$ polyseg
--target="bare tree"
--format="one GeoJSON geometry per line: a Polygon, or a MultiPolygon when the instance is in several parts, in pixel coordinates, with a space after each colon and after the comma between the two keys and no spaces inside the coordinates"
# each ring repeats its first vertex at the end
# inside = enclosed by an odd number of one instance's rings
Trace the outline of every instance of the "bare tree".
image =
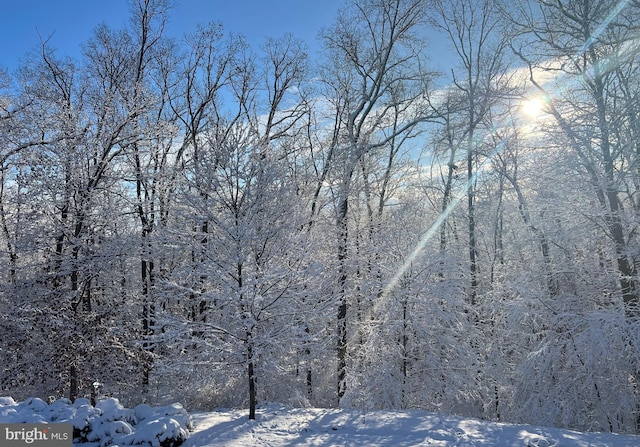
{"type": "MultiPolygon", "coordinates": [[[[513,5],[512,16],[518,34],[513,44],[514,50],[527,66],[530,83],[545,105],[544,111],[556,127],[548,132],[557,142],[569,148],[577,161],[572,175],[583,182],[599,210],[590,220],[603,241],[599,269],[617,285],[616,295],[621,298],[605,305],[620,309],[626,320],[622,334],[637,322],[639,304],[635,202],[631,197],[637,195],[637,149],[635,143],[637,96],[628,89],[637,65],[636,25],[640,15],[638,5],[632,2],[612,3],[589,0],[573,1],[545,0],[533,4],[518,2],[513,5]]],[[[609,430],[628,429],[631,419],[635,422],[635,431],[639,430],[638,406],[637,361],[617,363],[618,384],[626,383],[635,397],[623,408],[605,404],[606,397],[602,391],[602,377],[609,377],[612,373],[583,362],[584,352],[592,348],[580,345],[581,332],[568,333],[570,323],[557,318],[557,323],[573,346],[572,351],[577,359],[570,374],[587,372],[592,379],[577,383],[572,394],[595,392],[597,412],[593,417],[609,430]]],[[[634,353],[635,347],[624,347],[634,353]]],[[[596,324],[606,324],[606,319],[596,324]]]]}
{"type": "Polygon", "coordinates": [[[541,1],[537,9],[520,8],[516,20],[521,30],[530,25],[529,31],[522,31],[523,41],[515,50],[529,66],[530,80],[545,100],[547,112],[553,117],[589,175],[591,186],[603,210],[603,221],[615,249],[615,261],[619,276],[620,290],[627,313],[630,317],[637,313],[638,299],[635,260],[629,255],[630,234],[624,223],[624,205],[619,192],[625,173],[618,168],[619,162],[635,150],[618,138],[618,130],[629,124],[628,129],[634,129],[633,114],[627,113],[635,108],[634,96],[618,96],[629,77],[623,74],[633,65],[636,52],[632,44],[634,36],[630,26],[638,16],[638,8],[631,6],[619,10],[616,5],[589,1],[579,2],[541,1]],[[561,73],[571,77],[572,89],[551,87],[541,78],[550,73],[561,73]],[[586,96],[578,96],[580,91],[586,96]]]}
{"type": "Polygon", "coordinates": [[[510,93],[510,68],[506,65],[505,52],[508,47],[507,41],[501,31],[498,4],[495,0],[483,0],[479,2],[467,0],[439,0],[434,3],[434,12],[430,23],[442,30],[455,50],[459,69],[452,72],[452,81],[458,93],[460,124],[457,131],[464,144],[467,179],[467,225],[470,281],[468,297],[470,304],[474,305],[477,301],[478,287],[478,253],[476,227],[476,185],[477,171],[482,162],[480,158],[482,154],[478,149],[485,134],[489,131],[485,125],[492,108],[496,107],[504,97],[510,93]]]}
{"type": "Polygon", "coordinates": [[[348,354],[349,278],[349,196],[354,175],[364,156],[373,150],[387,145],[408,132],[427,119],[425,103],[429,76],[424,70],[420,54],[422,43],[419,39],[417,30],[424,20],[424,3],[413,0],[402,1],[380,0],[354,0],[340,14],[335,24],[323,34],[328,55],[323,71],[327,99],[333,108],[335,127],[320,181],[323,182],[332,170],[335,182],[338,277],[337,349],[338,353],[337,392],[339,400],[345,395],[348,354]]]}
{"type": "MultiPolygon", "coordinates": [[[[184,172],[178,177],[183,183],[178,189],[182,201],[190,206],[179,211],[180,218],[199,223],[190,258],[192,277],[184,286],[189,292],[190,301],[197,300],[196,310],[188,316],[190,333],[180,333],[180,339],[197,348],[189,350],[195,358],[217,358],[216,363],[224,365],[228,374],[237,368],[245,378],[250,418],[255,419],[259,393],[258,378],[264,374],[263,361],[274,361],[277,356],[266,358],[268,352],[279,349],[274,342],[298,329],[291,321],[283,322],[284,315],[296,315],[300,308],[295,291],[301,285],[299,269],[304,269],[303,253],[299,238],[305,235],[299,222],[302,200],[296,195],[297,185],[288,167],[291,157],[290,152],[302,125],[299,120],[305,115],[304,104],[300,97],[306,74],[306,54],[300,42],[287,35],[280,39],[268,39],[261,54],[256,55],[241,41],[236,41],[216,91],[211,91],[211,104],[206,109],[211,114],[185,151],[184,172]],[[207,353],[198,351],[205,345],[207,353]],[[218,95],[225,97],[224,105],[218,95]]],[[[166,327],[173,327],[174,323],[169,315],[166,327]]]]}

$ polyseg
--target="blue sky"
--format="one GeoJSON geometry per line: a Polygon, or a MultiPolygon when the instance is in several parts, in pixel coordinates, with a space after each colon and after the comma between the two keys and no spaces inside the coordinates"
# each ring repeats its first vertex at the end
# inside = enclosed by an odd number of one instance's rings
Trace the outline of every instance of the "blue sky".
{"type": "MultiPolygon", "coordinates": [[[[40,36],[44,39],[51,36],[50,44],[57,49],[60,55],[78,55],[81,44],[87,41],[95,27],[103,22],[115,28],[125,25],[129,15],[129,0],[0,0],[0,66],[13,70],[18,66],[21,58],[29,51],[39,46],[40,36]]],[[[178,37],[195,29],[196,24],[218,21],[224,25],[225,30],[244,34],[252,45],[258,45],[268,36],[277,37],[289,32],[306,41],[312,54],[317,44],[316,37],[321,28],[332,25],[339,8],[343,5],[343,0],[175,0],[175,6],[170,15],[168,34],[178,37]]]]}

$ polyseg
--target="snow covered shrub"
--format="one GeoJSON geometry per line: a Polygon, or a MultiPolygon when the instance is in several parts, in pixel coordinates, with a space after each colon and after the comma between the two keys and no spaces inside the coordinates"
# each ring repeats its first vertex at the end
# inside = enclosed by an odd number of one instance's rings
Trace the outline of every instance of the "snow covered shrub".
{"type": "Polygon", "coordinates": [[[122,437],[118,441],[119,444],[130,445],[150,445],[153,447],[176,447],[181,445],[189,436],[188,431],[175,419],[171,417],[163,417],[146,422],[134,432],[122,437]]]}
{"type": "Polygon", "coordinates": [[[174,404],[162,407],[151,407],[147,405],[140,405],[133,409],[125,408],[115,397],[98,401],[93,408],[87,399],[78,399],[73,403],[67,399],[60,399],[49,405],[39,398],[30,398],[22,402],[15,402],[11,397],[0,397],[0,421],[8,423],[71,423],[74,428],[74,443],[94,447],[104,447],[112,445],[127,446],[175,447],[181,445],[189,436],[189,431],[193,428],[190,416],[180,404],[174,404]]]}
{"type": "Polygon", "coordinates": [[[633,341],[638,331],[638,324],[629,324],[622,314],[616,315],[611,312],[594,311],[578,315],[562,314],[550,321],[549,329],[542,333],[537,349],[532,352],[519,368],[515,400],[523,402],[521,412],[517,416],[521,422],[533,422],[588,431],[634,432],[638,414],[638,400],[636,378],[639,362],[638,350],[633,341]]]}
{"type": "Polygon", "coordinates": [[[133,409],[125,409],[118,400],[114,398],[102,399],[96,403],[96,407],[102,411],[102,419],[109,422],[112,421],[124,421],[131,424],[136,424],[137,420],[133,409]]]}

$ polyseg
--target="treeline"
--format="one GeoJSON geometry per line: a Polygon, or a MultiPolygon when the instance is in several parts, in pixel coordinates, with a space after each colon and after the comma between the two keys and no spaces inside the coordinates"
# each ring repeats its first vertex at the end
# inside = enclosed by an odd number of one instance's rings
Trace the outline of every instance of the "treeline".
{"type": "Polygon", "coordinates": [[[258,401],[278,401],[293,405],[422,408],[490,419],[605,431],[640,432],[638,285],[640,193],[639,3],[586,0],[348,0],[333,24],[322,31],[323,53],[310,58],[304,43],[289,35],[267,39],[259,49],[249,47],[242,37],[225,33],[219,24],[202,25],[179,41],[163,33],[170,11],[168,0],[132,1],[130,24],[121,30],[99,25],[77,59],[63,57],[45,40],[15,73],[0,73],[0,392],[15,398],[88,395],[95,381],[105,385],[102,392],[132,403],[180,400],[189,408],[248,405],[253,418],[258,401]],[[431,67],[442,52],[429,45],[429,36],[448,41],[451,72],[436,73],[431,67]],[[525,105],[534,99],[542,106],[539,113],[525,113],[525,105]]]}

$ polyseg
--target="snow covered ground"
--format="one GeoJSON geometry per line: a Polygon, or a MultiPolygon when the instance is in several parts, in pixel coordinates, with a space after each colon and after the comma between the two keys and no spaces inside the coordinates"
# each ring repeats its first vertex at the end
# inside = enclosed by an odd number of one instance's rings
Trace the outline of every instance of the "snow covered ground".
{"type": "Polygon", "coordinates": [[[508,447],[640,447],[640,436],[599,433],[582,433],[559,429],[494,423],[421,411],[370,411],[335,409],[303,409],[287,407],[279,404],[269,404],[261,406],[254,421],[249,420],[247,410],[222,410],[188,415],[180,404],[158,407],[139,405],[132,409],[125,408],[115,399],[100,400],[94,408],[87,399],[79,399],[72,403],[64,398],[50,404],[33,397],[20,403],[6,397],[0,399],[0,423],[73,423],[76,447],[137,446],[164,447],[275,447],[313,446],[332,447],[396,447],[411,446],[450,447],[483,446],[508,447]]]}
{"type": "Polygon", "coordinates": [[[550,428],[492,423],[419,411],[380,411],[366,412],[355,410],[323,409],[295,409],[275,404],[270,404],[259,408],[255,422],[247,419],[248,412],[239,410],[222,410],[209,413],[193,413],[194,431],[183,447],[282,447],[305,446],[340,447],[377,447],[381,446],[398,447],[406,446],[453,447],[473,446],[514,447],[640,447],[640,436],[607,434],[589,434],[550,428]]]}

